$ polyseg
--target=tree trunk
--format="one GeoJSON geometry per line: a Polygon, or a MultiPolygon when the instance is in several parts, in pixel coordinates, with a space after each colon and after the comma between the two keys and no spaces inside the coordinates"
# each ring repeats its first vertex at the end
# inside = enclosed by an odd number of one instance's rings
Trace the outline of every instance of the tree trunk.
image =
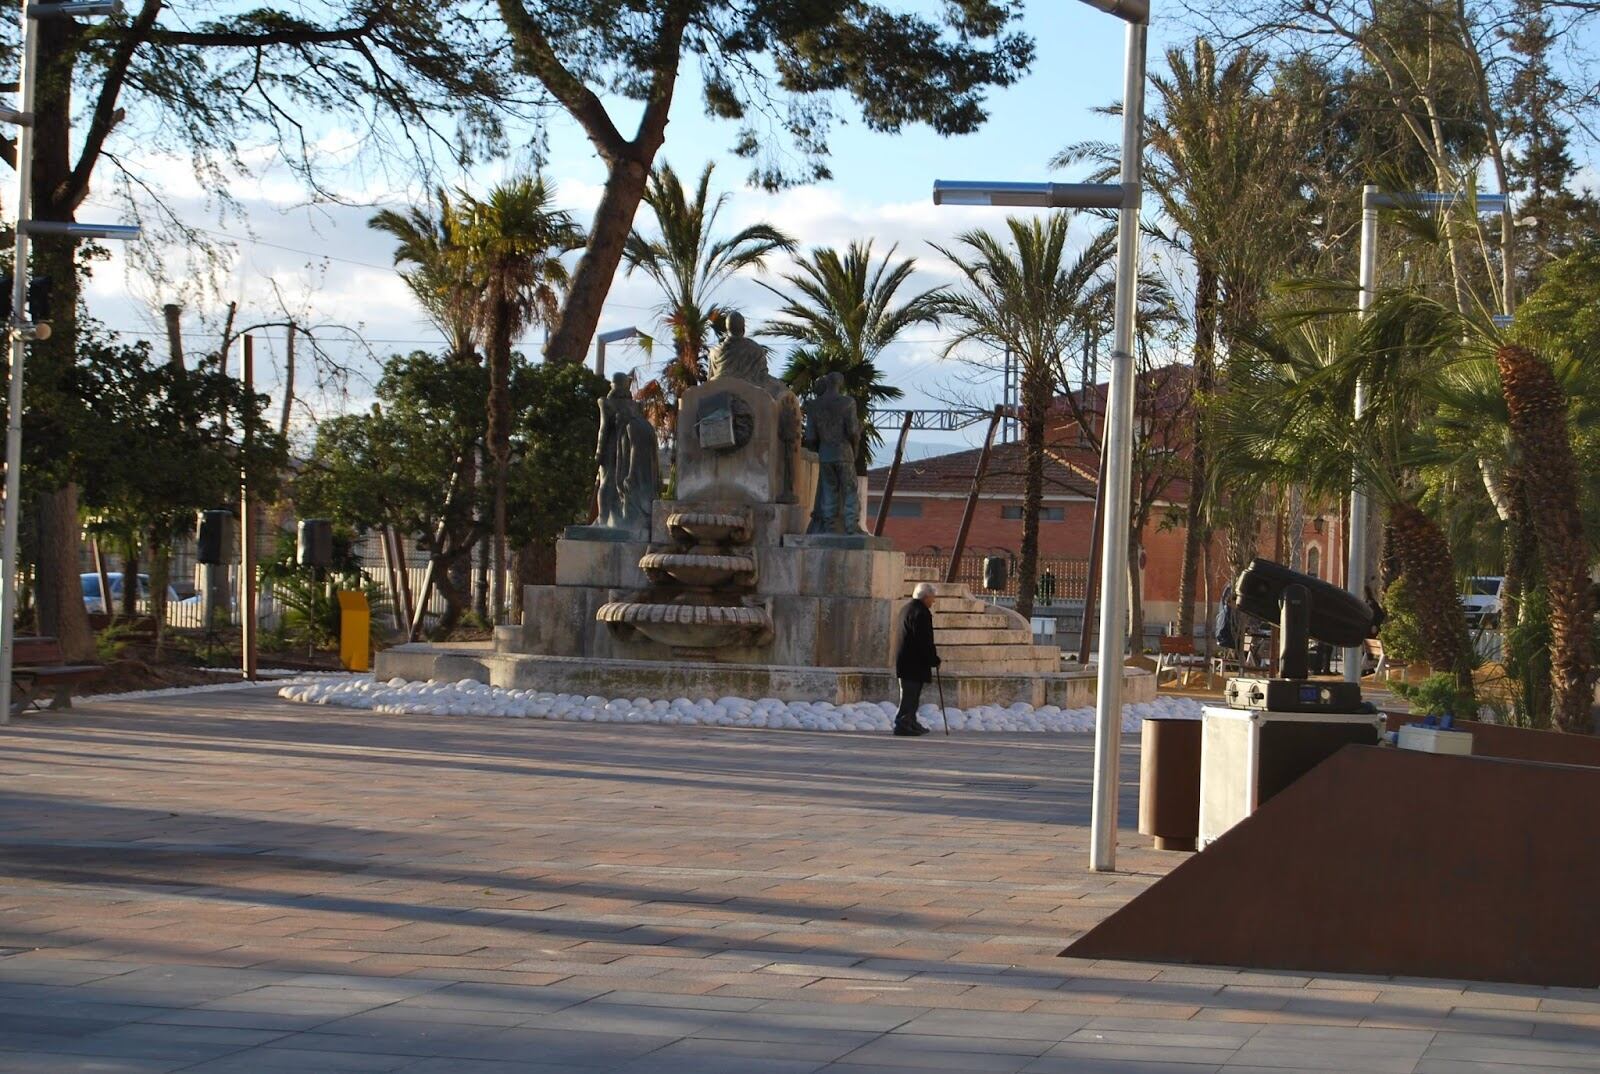
{"type": "Polygon", "coordinates": [[[155,652],[159,658],[164,644],[164,623],[167,606],[167,589],[170,583],[171,563],[170,535],[163,533],[159,526],[150,531],[149,538],[151,550],[151,594],[150,611],[153,619],[155,652]]]}
{"type": "Polygon", "coordinates": [[[510,399],[509,390],[512,313],[510,298],[502,292],[491,298],[491,320],[488,330],[489,390],[488,395],[487,440],[493,464],[493,551],[491,608],[493,625],[502,623],[505,611],[507,487],[510,447],[510,399]]]}
{"type": "Polygon", "coordinates": [[[90,630],[79,577],[79,538],[78,489],[69,483],[65,488],[40,494],[37,500],[38,574],[36,599],[41,633],[56,637],[68,663],[93,662],[96,654],[94,639],[90,630]]]}
{"type": "Polygon", "coordinates": [[[1532,513],[1532,526],[1549,604],[1553,709],[1556,722],[1563,731],[1585,733],[1591,732],[1594,602],[1580,503],[1580,481],[1569,438],[1566,398],[1548,363],[1527,349],[1510,345],[1498,351],[1497,360],[1527,505],[1539,505],[1532,513]]]}
{"type": "Polygon", "coordinates": [[[1472,650],[1464,610],[1457,593],[1454,565],[1447,539],[1442,529],[1433,519],[1411,504],[1400,504],[1390,512],[1394,551],[1412,592],[1426,655],[1435,672],[1454,673],[1458,689],[1465,698],[1473,693],[1472,669],[1472,650]]]}
{"type": "Polygon", "coordinates": [[[279,426],[280,437],[287,437],[294,394],[296,353],[295,355],[296,325],[291,321],[288,326],[286,342],[284,391],[279,426]]]}
{"type": "Polygon", "coordinates": [[[181,330],[181,317],[182,307],[175,303],[167,303],[162,307],[169,347],[169,363],[177,373],[182,374],[185,370],[185,366],[181,330]]]}
{"type": "MultiPolygon", "coordinates": [[[[1017,576],[1017,593],[1015,609],[1025,620],[1030,620],[1034,606],[1038,571],[1039,519],[1042,503],[1046,414],[1049,402],[1050,382],[1047,369],[1032,370],[1024,389],[1025,482],[1023,510],[1023,528],[1017,576]]],[[[1045,366],[1042,357],[1038,365],[1045,366]]]]}
{"type": "Polygon", "coordinates": [[[1202,409],[1214,388],[1218,281],[1216,273],[1207,261],[1197,261],[1197,278],[1194,304],[1195,342],[1193,361],[1193,385],[1189,490],[1185,521],[1185,537],[1179,587],[1178,635],[1191,638],[1194,630],[1196,581],[1201,545],[1210,538],[1204,523],[1207,514],[1206,495],[1210,478],[1202,409]]]}
{"type": "Polygon", "coordinates": [[[652,145],[642,146],[630,143],[627,156],[611,161],[609,174],[589,234],[589,240],[574,272],[559,316],[545,348],[547,362],[583,364],[600,318],[602,308],[621,261],[628,234],[647,185],[650,165],[661,142],[652,145]]]}
{"type": "Polygon", "coordinates": [[[125,550],[122,567],[123,583],[121,598],[121,614],[130,621],[138,612],[139,587],[138,583],[139,569],[139,550],[137,546],[137,538],[131,538],[125,550]]]}
{"type": "Polygon", "coordinates": [[[1136,522],[1129,535],[1128,579],[1128,611],[1129,653],[1136,656],[1143,652],[1143,640],[1145,629],[1145,621],[1142,597],[1142,569],[1141,565],[1143,524],[1136,522]]]}

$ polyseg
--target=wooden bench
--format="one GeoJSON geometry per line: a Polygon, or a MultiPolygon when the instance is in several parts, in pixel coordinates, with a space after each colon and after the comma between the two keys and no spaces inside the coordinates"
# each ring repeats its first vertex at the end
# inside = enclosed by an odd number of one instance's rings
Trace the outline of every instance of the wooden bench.
{"type": "Polygon", "coordinates": [[[1180,668],[1183,682],[1186,686],[1191,672],[1204,664],[1196,655],[1195,646],[1192,637],[1174,636],[1162,636],[1159,640],[1159,649],[1155,671],[1158,685],[1164,672],[1171,671],[1176,681],[1180,668]]]}
{"type": "Polygon", "coordinates": [[[1364,652],[1376,661],[1373,673],[1375,681],[1389,681],[1390,673],[1394,671],[1400,671],[1404,680],[1404,673],[1408,666],[1407,661],[1397,661],[1387,658],[1381,640],[1376,638],[1369,638],[1363,644],[1364,652]]]}
{"type": "Polygon", "coordinates": [[[41,707],[41,701],[48,697],[50,709],[71,708],[71,689],[77,684],[99,676],[103,669],[100,665],[68,665],[56,637],[16,637],[13,644],[12,699],[12,714],[17,715],[35,707],[41,707]]]}

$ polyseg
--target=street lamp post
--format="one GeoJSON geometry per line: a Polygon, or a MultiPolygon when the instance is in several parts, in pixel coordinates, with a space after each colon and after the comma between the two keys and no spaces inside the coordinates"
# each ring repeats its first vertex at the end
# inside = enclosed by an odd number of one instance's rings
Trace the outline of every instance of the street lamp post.
{"type": "Polygon", "coordinates": [[[605,376],[606,370],[606,350],[608,344],[645,335],[636,327],[631,326],[599,333],[596,337],[595,358],[597,375],[605,376]]]}
{"type": "Polygon", "coordinates": [[[34,324],[27,308],[29,284],[29,252],[31,235],[48,235],[81,238],[129,239],[138,237],[138,227],[35,220],[31,219],[35,121],[34,111],[38,45],[36,24],[37,20],[116,14],[122,10],[120,0],[82,0],[78,2],[23,3],[21,19],[22,55],[17,84],[18,109],[1,111],[0,120],[17,126],[15,169],[17,177],[11,307],[3,513],[0,517],[0,579],[0,724],[9,723],[15,629],[18,539],[25,359],[28,342],[49,338],[49,324],[34,324]]]}
{"type": "Polygon", "coordinates": [[[1090,5],[1127,22],[1123,108],[1123,136],[1119,183],[1105,184],[935,182],[934,204],[1116,209],[1119,215],[1110,382],[1106,408],[1099,650],[1097,676],[1095,751],[1090,868],[1098,872],[1115,869],[1125,637],[1127,632],[1128,527],[1130,514],[1134,396],[1134,335],[1138,278],[1137,270],[1146,52],[1149,9],[1147,0],[1083,0],[1090,5]]]}
{"type": "MultiPolygon", "coordinates": [[[[1376,292],[1377,258],[1377,229],[1380,209],[1447,209],[1465,199],[1465,195],[1445,192],[1385,192],[1370,184],[1363,187],[1359,261],[1358,313],[1364,319],[1370,308],[1376,292]]],[[[1371,520],[1370,501],[1358,477],[1352,476],[1346,588],[1355,597],[1364,600],[1371,556],[1368,537],[1371,520]]],[[[1357,684],[1360,680],[1363,651],[1359,646],[1344,650],[1344,679],[1357,684]]],[[[1478,195],[1473,206],[1480,212],[1505,212],[1505,195],[1478,195]]],[[[1366,411],[1366,384],[1358,379],[1352,409],[1358,421],[1366,411]]]]}

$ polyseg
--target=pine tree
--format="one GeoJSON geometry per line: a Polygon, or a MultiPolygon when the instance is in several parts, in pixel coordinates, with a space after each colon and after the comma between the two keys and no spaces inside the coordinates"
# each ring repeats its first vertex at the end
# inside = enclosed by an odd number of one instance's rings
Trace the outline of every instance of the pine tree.
{"type": "Polygon", "coordinates": [[[1518,209],[1518,271],[1526,287],[1543,265],[1570,252],[1577,243],[1600,232],[1600,204],[1586,192],[1575,191],[1570,187],[1578,168],[1569,151],[1570,127],[1560,121],[1559,108],[1568,90],[1553,71],[1548,58],[1557,41],[1549,17],[1543,13],[1543,0],[1519,0],[1517,7],[1521,18],[1516,28],[1506,34],[1507,47],[1521,60],[1507,87],[1503,101],[1507,135],[1522,147],[1507,156],[1511,190],[1520,195],[1518,209]]]}

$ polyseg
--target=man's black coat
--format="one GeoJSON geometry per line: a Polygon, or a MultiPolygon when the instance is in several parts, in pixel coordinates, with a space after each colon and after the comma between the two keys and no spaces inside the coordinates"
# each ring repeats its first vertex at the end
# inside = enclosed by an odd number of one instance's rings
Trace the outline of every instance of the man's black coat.
{"type": "Polygon", "coordinates": [[[921,601],[913,599],[906,604],[900,616],[900,634],[896,665],[897,678],[924,683],[931,681],[933,667],[939,666],[940,661],[935,647],[933,617],[931,612],[921,601]]]}

